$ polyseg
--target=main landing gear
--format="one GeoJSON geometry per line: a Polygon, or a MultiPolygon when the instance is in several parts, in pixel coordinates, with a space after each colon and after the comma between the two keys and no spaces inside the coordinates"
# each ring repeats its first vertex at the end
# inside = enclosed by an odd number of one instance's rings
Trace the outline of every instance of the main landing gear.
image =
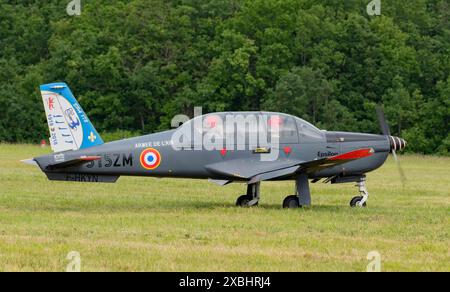
{"type": "Polygon", "coordinates": [[[367,206],[367,202],[369,195],[365,184],[366,180],[366,178],[365,177],[361,177],[360,181],[358,182],[357,186],[361,195],[362,196],[357,196],[352,199],[350,203],[351,208],[352,207],[356,207],[363,208],[367,206]]]}
{"type": "MultiPolygon", "coordinates": [[[[294,209],[311,206],[311,197],[308,178],[307,174],[301,174],[296,177],[296,182],[295,195],[291,195],[286,197],[283,202],[283,208],[288,209],[294,209]]],[[[236,205],[242,207],[253,207],[258,205],[260,198],[260,182],[247,185],[247,194],[239,197],[236,202],[236,205]]],[[[359,189],[360,195],[353,198],[350,203],[350,207],[357,207],[361,208],[366,207],[369,194],[366,187],[366,179],[365,175],[360,177],[353,177],[353,182],[357,180],[357,186],[359,189]]],[[[338,181],[341,182],[351,182],[349,181],[338,181]]]]}
{"type": "Polygon", "coordinates": [[[296,179],[296,187],[295,189],[296,195],[292,195],[285,198],[283,202],[283,208],[288,209],[294,209],[301,208],[305,206],[311,206],[311,198],[308,177],[306,174],[300,174],[296,179]]]}
{"type": "Polygon", "coordinates": [[[240,207],[250,207],[257,206],[259,202],[260,196],[260,182],[256,182],[258,183],[251,184],[247,186],[247,194],[239,197],[236,202],[236,205],[240,207]]]}
{"type": "MultiPolygon", "coordinates": [[[[292,209],[300,208],[304,206],[311,206],[311,198],[308,177],[306,174],[300,174],[296,179],[296,195],[293,195],[286,197],[283,203],[283,208],[287,208],[292,209]]],[[[247,194],[239,197],[236,202],[236,205],[242,207],[250,207],[257,206],[259,202],[260,196],[260,182],[248,185],[247,190],[247,194]]]]}

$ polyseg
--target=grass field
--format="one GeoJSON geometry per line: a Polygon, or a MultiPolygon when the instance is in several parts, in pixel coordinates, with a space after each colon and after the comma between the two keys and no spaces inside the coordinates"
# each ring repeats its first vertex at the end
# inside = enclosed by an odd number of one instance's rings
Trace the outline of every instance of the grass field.
{"type": "Polygon", "coordinates": [[[406,187],[401,186],[394,163],[391,159],[379,170],[368,175],[368,187],[371,194],[368,209],[350,209],[348,203],[358,190],[352,185],[312,185],[314,207],[309,209],[295,210],[283,210],[280,205],[284,197],[294,191],[291,182],[263,183],[261,207],[250,209],[234,208],[235,198],[244,192],[244,185],[239,184],[219,187],[206,181],[136,178],[121,178],[117,184],[86,184],[51,182],[37,169],[18,161],[50,151],[35,146],[15,145],[0,145],[0,271],[65,271],[68,262],[65,258],[70,251],[78,251],[81,255],[82,271],[365,271],[368,263],[367,254],[375,250],[382,255],[382,271],[450,271],[450,158],[412,156],[401,157],[408,180],[406,187]]]}

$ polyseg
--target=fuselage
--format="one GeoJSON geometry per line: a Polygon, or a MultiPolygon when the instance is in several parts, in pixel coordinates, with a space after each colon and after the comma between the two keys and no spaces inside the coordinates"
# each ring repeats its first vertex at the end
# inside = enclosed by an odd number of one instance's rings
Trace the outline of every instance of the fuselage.
{"type": "MultiPolygon", "coordinates": [[[[231,179],[212,170],[208,166],[227,161],[245,161],[249,163],[269,156],[273,158],[263,163],[269,165],[281,161],[293,164],[321,159],[338,155],[362,148],[374,148],[374,155],[362,159],[308,174],[310,179],[337,176],[346,176],[361,175],[379,168],[386,160],[391,150],[392,144],[388,136],[358,133],[321,131],[301,119],[287,115],[275,113],[256,113],[267,115],[281,115],[286,119],[292,119],[288,134],[283,134],[283,127],[278,142],[261,147],[236,137],[221,141],[214,140],[214,148],[209,145],[204,146],[205,139],[189,141],[178,147],[175,137],[178,129],[112,142],[86,149],[53,154],[35,158],[41,169],[48,174],[56,173],[67,176],[67,180],[83,180],[78,174],[97,176],[138,176],[184,178],[211,179],[231,179]],[[98,160],[62,170],[51,170],[46,167],[58,160],[68,160],[81,156],[98,156],[98,160]]],[[[218,113],[204,116],[203,121],[210,116],[217,117],[225,113],[218,113]]]]}

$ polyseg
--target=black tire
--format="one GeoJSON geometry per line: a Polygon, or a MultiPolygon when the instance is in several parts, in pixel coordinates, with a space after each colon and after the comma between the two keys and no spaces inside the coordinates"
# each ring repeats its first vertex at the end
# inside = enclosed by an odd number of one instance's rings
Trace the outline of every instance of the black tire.
{"type": "Polygon", "coordinates": [[[258,203],[260,202],[256,202],[255,205],[251,206],[249,206],[249,202],[252,201],[253,198],[251,196],[245,195],[243,195],[239,197],[236,202],[236,206],[241,207],[251,207],[258,206],[258,203]]]}
{"type": "MultiPolygon", "coordinates": [[[[356,197],[355,197],[351,200],[350,205],[353,208],[360,206],[358,204],[362,201],[363,197],[362,196],[358,196],[356,197]]],[[[365,202],[363,205],[363,207],[367,207],[367,203],[365,202]]]]}
{"type": "Polygon", "coordinates": [[[303,207],[300,205],[298,196],[292,195],[294,196],[289,196],[284,199],[283,204],[283,208],[288,209],[295,209],[303,207]]]}

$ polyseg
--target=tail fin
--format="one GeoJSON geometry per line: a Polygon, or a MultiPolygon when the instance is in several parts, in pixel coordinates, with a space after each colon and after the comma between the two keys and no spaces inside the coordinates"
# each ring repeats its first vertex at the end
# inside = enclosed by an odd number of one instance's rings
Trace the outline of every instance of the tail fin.
{"type": "Polygon", "coordinates": [[[55,83],[53,84],[41,85],[40,89],[43,100],[49,128],[50,134],[50,141],[51,147],[54,152],[59,152],[83,149],[103,144],[104,143],[102,139],[79,104],[74,97],[69,87],[64,83],[55,83]]]}

